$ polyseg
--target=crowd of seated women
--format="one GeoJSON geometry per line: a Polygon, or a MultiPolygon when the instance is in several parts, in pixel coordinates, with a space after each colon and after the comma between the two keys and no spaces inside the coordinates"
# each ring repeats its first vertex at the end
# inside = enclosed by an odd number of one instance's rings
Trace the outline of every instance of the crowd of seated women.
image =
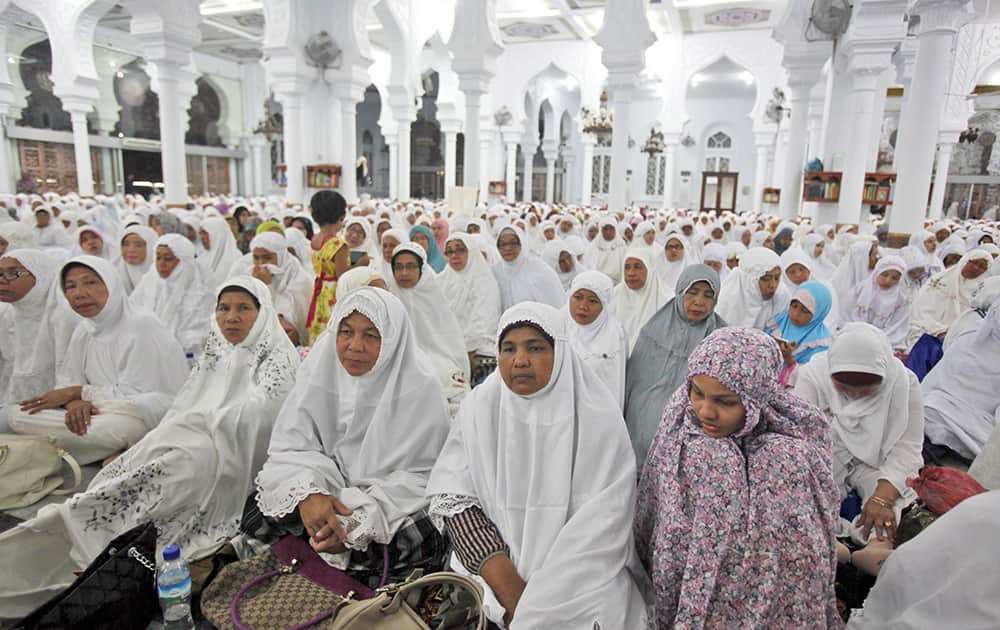
{"type": "Polygon", "coordinates": [[[865,608],[851,614],[850,627],[989,627],[1000,619],[985,553],[1000,525],[996,491],[968,500],[909,543],[894,547],[902,513],[917,497],[908,484],[930,457],[966,464],[987,488],[1000,488],[1000,369],[1000,289],[993,224],[930,221],[898,254],[878,241],[874,225],[834,227],[753,214],[712,216],[688,212],[501,205],[460,212],[439,204],[365,201],[351,208],[334,192],[317,193],[304,210],[267,200],[193,199],[189,209],[167,209],[139,197],[3,199],[0,227],[0,432],[51,436],[81,463],[101,469],[84,489],[0,534],[0,619],[21,616],[70,583],[114,537],[141,523],[156,524],[159,548],[179,543],[187,561],[209,558],[229,542],[246,558],[286,535],[301,536],[326,562],[375,587],[381,581],[386,548],[390,580],[404,580],[414,569],[459,571],[482,584],[489,621],[510,628],[840,628],[844,623],[834,587],[839,563],[878,576],[865,608]],[[857,515],[840,516],[849,495],[861,499],[857,515]]]}

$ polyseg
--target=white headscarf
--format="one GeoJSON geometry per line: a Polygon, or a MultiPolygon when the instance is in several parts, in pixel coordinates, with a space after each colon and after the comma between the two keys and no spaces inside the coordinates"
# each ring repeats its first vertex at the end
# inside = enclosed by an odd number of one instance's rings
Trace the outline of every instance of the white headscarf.
{"type": "Polygon", "coordinates": [[[436,277],[463,331],[466,351],[475,352],[489,356],[495,356],[496,350],[495,328],[501,314],[500,290],[487,262],[483,256],[477,239],[463,232],[449,234],[447,241],[459,240],[468,251],[468,260],[462,271],[456,271],[449,265],[436,277]]]}
{"type": "Polygon", "coordinates": [[[790,246],[779,258],[781,273],[780,283],[791,294],[795,292],[799,285],[794,284],[788,277],[786,272],[791,265],[795,264],[799,264],[805,267],[811,273],[807,280],[816,280],[812,277],[813,271],[812,259],[808,257],[802,249],[796,246],[790,246]]]}
{"type": "Polygon", "coordinates": [[[427,506],[425,487],[430,470],[445,441],[450,423],[439,379],[418,347],[405,307],[394,295],[379,289],[364,286],[337,302],[329,320],[330,334],[322,335],[298,371],[295,385],[277,416],[266,462],[257,478],[258,505],[265,516],[280,517],[289,514],[310,494],[319,493],[334,496],[352,510],[371,540],[386,545],[408,516],[427,506]],[[356,311],[366,316],[382,335],[378,360],[369,372],[357,378],[348,374],[337,357],[336,340],[341,321],[356,311]]]}
{"type": "Polygon", "coordinates": [[[635,290],[629,288],[624,280],[615,287],[611,299],[611,312],[621,325],[629,341],[628,349],[630,353],[638,339],[642,328],[669,299],[674,293],[664,294],[661,285],[653,270],[652,251],[647,247],[629,248],[623,261],[623,268],[629,259],[636,259],[641,261],[647,269],[646,283],[641,289],[635,290]]]}
{"type": "Polygon", "coordinates": [[[337,300],[341,300],[352,292],[366,286],[370,286],[372,282],[380,280],[385,283],[384,278],[377,268],[372,266],[362,266],[350,269],[339,276],[337,283],[336,292],[337,300]]]}
{"type": "Polygon", "coordinates": [[[984,281],[980,288],[974,293],[971,302],[970,308],[964,312],[952,323],[943,341],[943,351],[947,352],[952,344],[967,331],[977,328],[993,305],[1000,300],[1000,277],[992,276],[984,281]]]}
{"type": "Polygon", "coordinates": [[[625,382],[625,368],[629,353],[629,341],[622,326],[610,312],[612,293],[615,287],[606,275],[597,271],[586,271],[577,276],[569,291],[570,299],[566,308],[567,321],[566,326],[570,345],[582,362],[592,368],[617,398],[620,407],[624,408],[625,382]],[[586,325],[579,324],[572,318],[573,301],[572,296],[582,288],[594,293],[601,302],[602,310],[594,321],[586,325]]]}
{"type": "Polygon", "coordinates": [[[875,242],[870,240],[856,240],[850,247],[848,252],[839,265],[833,279],[832,284],[839,307],[839,315],[841,320],[850,321],[858,294],[871,274],[869,267],[870,251],[875,242]]]}
{"type": "Polygon", "coordinates": [[[199,257],[198,262],[201,266],[206,286],[213,287],[218,286],[227,279],[233,266],[241,256],[241,254],[228,223],[222,218],[210,216],[203,221],[201,227],[209,236],[209,247],[206,255],[199,257]]]}
{"type": "Polygon", "coordinates": [[[996,575],[996,554],[992,552],[1000,535],[1000,491],[993,491],[968,498],[950,510],[918,536],[895,550],[880,569],[877,582],[867,597],[863,609],[852,611],[848,630],[880,630],[914,628],[993,628],[1000,617],[1000,598],[996,597],[998,586],[996,575]]]}
{"type": "MultiPolygon", "coordinates": [[[[377,267],[385,280],[388,288],[391,289],[396,286],[391,262],[386,262],[380,250],[377,267]]],[[[391,228],[383,233],[381,241],[384,242],[388,237],[398,241],[396,246],[409,241],[406,230],[391,228]]]]}
{"type": "Polygon", "coordinates": [[[826,353],[816,354],[808,364],[801,367],[799,384],[814,388],[820,400],[813,401],[829,417],[836,440],[845,446],[853,457],[871,467],[878,469],[882,467],[887,455],[903,435],[910,421],[910,372],[895,358],[885,333],[867,323],[853,322],[845,325],[826,353]],[[851,398],[835,390],[830,375],[840,372],[859,372],[881,376],[883,381],[875,394],[860,398],[851,398]]]}
{"type": "Polygon", "coordinates": [[[69,260],[63,265],[59,278],[65,277],[67,265],[78,263],[91,269],[104,281],[108,294],[106,304],[96,316],[82,319],[71,339],[65,362],[57,374],[56,387],[85,385],[83,398],[93,401],[128,399],[142,410],[142,419],[148,428],[153,429],[172,403],[188,374],[188,366],[181,347],[171,335],[162,334],[162,324],[154,315],[133,308],[125,294],[119,277],[110,262],[93,256],[79,256],[69,260]]]}
{"type": "Polygon", "coordinates": [[[790,294],[780,283],[773,297],[766,301],[762,297],[758,279],[776,267],[780,269],[780,258],[775,252],[767,248],[757,247],[746,251],[741,257],[739,266],[733,269],[721,288],[716,312],[729,326],[762,328],[770,319],[784,310],[790,302],[790,294]]]}
{"type": "Polygon", "coordinates": [[[10,406],[8,411],[12,414],[17,412],[19,402],[44,393],[54,388],[58,366],[63,362],[74,330],[81,319],[71,309],[64,298],[57,274],[58,263],[45,253],[35,249],[7,250],[1,258],[14,258],[35,277],[35,285],[20,301],[9,303],[12,310],[12,347],[4,348],[3,355],[12,354],[10,379],[2,401],[10,406]]]}
{"type": "Polygon", "coordinates": [[[885,332],[893,349],[907,350],[906,340],[909,322],[911,296],[905,287],[906,265],[902,258],[891,255],[880,259],[866,281],[860,286],[857,300],[851,316],[851,321],[866,322],[885,332]],[[901,274],[900,282],[889,289],[882,289],[878,283],[878,276],[888,270],[895,270],[901,274]]]}
{"type": "Polygon", "coordinates": [[[17,221],[8,221],[10,222],[0,223],[0,238],[7,242],[7,251],[19,249],[36,248],[36,237],[31,227],[23,222],[17,221]]]}
{"type": "Polygon", "coordinates": [[[492,270],[500,290],[502,307],[506,309],[515,304],[525,301],[537,301],[548,304],[559,309],[566,303],[566,296],[561,283],[555,272],[540,259],[527,251],[525,237],[522,231],[515,226],[504,226],[497,234],[498,241],[505,232],[513,232],[523,246],[517,258],[512,263],[502,259],[493,266],[492,270]]]}
{"type": "Polygon", "coordinates": [[[469,383],[471,379],[470,368],[461,325],[453,312],[433,270],[426,262],[426,254],[419,244],[405,241],[395,248],[393,254],[394,259],[400,252],[409,252],[416,256],[422,264],[420,278],[413,288],[405,289],[394,283],[390,290],[404,305],[412,323],[414,335],[418,346],[428,355],[440,378],[443,386],[447,388],[458,383],[469,383]]]}
{"type": "Polygon", "coordinates": [[[253,266],[252,256],[254,248],[261,248],[276,254],[279,265],[265,265],[271,274],[270,291],[276,312],[295,327],[301,339],[305,339],[307,334],[305,323],[307,319],[312,296],[313,284],[297,260],[288,250],[288,245],[284,236],[275,231],[267,231],[255,236],[250,243],[250,267],[242,272],[249,276],[253,266]]]}
{"type": "Polygon", "coordinates": [[[977,249],[965,254],[958,263],[932,277],[920,290],[913,302],[910,325],[910,336],[909,341],[911,346],[924,333],[936,335],[946,331],[959,316],[963,312],[971,306],[972,297],[989,276],[987,272],[972,280],[962,278],[961,271],[970,260],[985,260],[992,264],[992,258],[990,254],[982,250],[977,249]]]}
{"type": "Polygon", "coordinates": [[[659,283],[659,291],[665,300],[673,297],[677,280],[684,269],[694,262],[691,252],[691,247],[687,239],[681,233],[672,233],[665,238],[663,246],[656,251],[651,271],[659,283]],[[676,241],[683,245],[684,253],[681,259],[675,262],[667,261],[665,250],[671,241],[676,241]]]}
{"type": "Polygon", "coordinates": [[[185,237],[175,234],[167,234],[158,239],[156,245],[167,247],[180,261],[168,278],[161,278],[155,266],[150,268],[131,295],[131,303],[156,315],[163,324],[174,336],[188,354],[197,355],[209,332],[209,321],[213,305],[203,280],[201,271],[194,259],[194,247],[185,237]]]}
{"type": "Polygon", "coordinates": [[[514,627],[534,628],[563,627],[588,629],[595,626],[631,629],[645,627],[645,606],[633,577],[643,575],[634,550],[632,527],[636,489],[634,457],[621,412],[606,385],[580,359],[569,346],[565,329],[565,314],[547,305],[527,302],[507,310],[498,325],[498,336],[518,322],[530,322],[554,340],[554,361],[550,380],[541,390],[528,396],[517,395],[503,381],[496,371],[466,397],[426,489],[432,500],[432,514],[450,517],[476,504],[496,526],[510,549],[510,558],[527,585],[518,603],[514,627]]]}
{"type": "Polygon", "coordinates": [[[814,233],[806,235],[802,241],[802,248],[810,262],[812,271],[811,279],[824,282],[831,282],[836,272],[836,266],[828,260],[826,249],[830,247],[823,235],[814,233]],[[821,243],[824,243],[824,250],[823,254],[817,257],[815,254],[815,247],[821,243]]]}
{"type": "Polygon", "coordinates": [[[123,231],[121,241],[130,235],[136,235],[145,242],[146,250],[146,257],[143,263],[136,265],[128,264],[120,254],[114,261],[114,265],[121,278],[126,294],[131,295],[147,271],[155,265],[155,250],[158,237],[155,231],[151,228],[139,225],[132,225],[123,231]]]}
{"type": "Polygon", "coordinates": [[[924,431],[933,443],[946,445],[969,459],[975,459],[996,428],[995,421],[1000,403],[997,393],[1000,388],[1000,361],[996,360],[1000,352],[1000,300],[989,309],[986,319],[981,319],[978,325],[953,341],[944,356],[926,376],[921,386],[923,391],[926,423],[924,431]]]}
{"type": "Polygon", "coordinates": [[[590,268],[604,273],[611,278],[613,282],[619,282],[621,277],[623,261],[627,244],[623,239],[615,220],[609,216],[605,216],[598,222],[599,232],[598,236],[588,244],[584,258],[590,268]],[[604,238],[603,227],[612,227],[615,231],[614,237],[609,241],[604,238]]]}
{"type": "Polygon", "coordinates": [[[118,258],[120,253],[119,246],[107,232],[99,226],[94,225],[85,224],[79,227],[74,237],[74,243],[72,255],[76,256],[86,254],[79,242],[83,234],[88,233],[95,235],[102,241],[102,250],[99,257],[110,261],[114,261],[118,258]]]}
{"type": "Polygon", "coordinates": [[[574,256],[566,240],[556,238],[546,243],[542,250],[541,256],[542,260],[556,272],[564,289],[568,292],[571,285],[576,276],[588,268],[574,256]],[[559,258],[563,252],[569,253],[572,260],[573,268],[568,272],[563,273],[559,265],[559,258]]]}
{"type": "Polygon", "coordinates": [[[724,281],[728,277],[729,271],[727,264],[727,258],[726,245],[720,242],[714,242],[707,245],[703,251],[703,262],[707,264],[709,262],[715,262],[721,265],[719,272],[720,281],[724,281]]]}

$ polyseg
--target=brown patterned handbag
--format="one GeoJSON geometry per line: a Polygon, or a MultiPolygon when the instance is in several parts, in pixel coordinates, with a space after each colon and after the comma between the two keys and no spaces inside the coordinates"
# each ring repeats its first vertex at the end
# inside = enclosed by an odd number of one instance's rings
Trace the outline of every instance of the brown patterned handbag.
{"type": "Polygon", "coordinates": [[[453,573],[434,573],[422,578],[416,575],[399,584],[386,585],[373,591],[336,568],[328,566],[305,541],[294,536],[286,536],[273,546],[270,552],[247,560],[228,565],[203,593],[201,608],[204,616],[220,629],[246,630],[323,628],[330,630],[454,630],[485,627],[481,589],[473,580],[453,573]]]}

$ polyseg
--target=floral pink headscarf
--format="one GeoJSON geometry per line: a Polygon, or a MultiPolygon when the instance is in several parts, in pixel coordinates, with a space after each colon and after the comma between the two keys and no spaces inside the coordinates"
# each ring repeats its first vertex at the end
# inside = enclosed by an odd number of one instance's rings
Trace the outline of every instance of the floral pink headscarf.
{"type": "Polygon", "coordinates": [[[658,627],[709,628],[840,628],[834,589],[836,561],[834,532],[839,498],[833,478],[830,429],[820,410],[781,387],[777,378],[782,363],[777,344],[759,329],[722,328],[709,335],[690,355],[687,381],[670,398],[641,476],[635,526],[637,549],[653,580],[658,627]],[[689,400],[691,376],[709,375],[740,396],[746,410],[746,423],[740,431],[726,438],[713,438],[703,432],[689,400]]]}

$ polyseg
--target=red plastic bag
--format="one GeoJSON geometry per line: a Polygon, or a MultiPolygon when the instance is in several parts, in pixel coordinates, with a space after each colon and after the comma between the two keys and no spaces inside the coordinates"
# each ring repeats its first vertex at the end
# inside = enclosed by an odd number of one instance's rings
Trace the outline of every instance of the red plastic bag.
{"type": "Polygon", "coordinates": [[[951,468],[932,466],[924,466],[920,471],[918,477],[906,480],[906,484],[913,489],[929,509],[939,515],[944,514],[967,498],[987,491],[978,481],[966,472],[951,468]]]}

